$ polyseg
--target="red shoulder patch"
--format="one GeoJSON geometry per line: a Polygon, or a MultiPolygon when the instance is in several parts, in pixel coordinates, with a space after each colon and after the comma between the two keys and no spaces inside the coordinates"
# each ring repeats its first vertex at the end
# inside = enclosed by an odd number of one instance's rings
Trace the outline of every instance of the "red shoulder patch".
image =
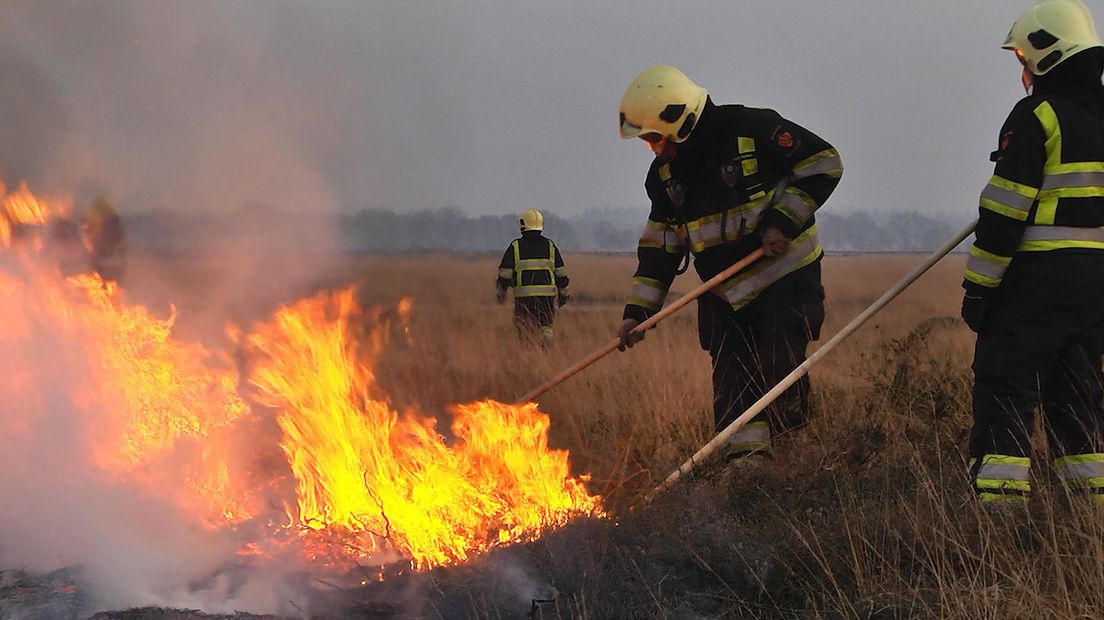
{"type": "Polygon", "coordinates": [[[998,149],[990,153],[990,162],[998,162],[1002,160],[1013,138],[1013,131],[1006,131],[1001,137],[999,142],[998,149]]]}
{"type": "Polygon", "coordinates": [[[776,141],[779,146],[783,148],[788,148],[792,147],[794,142],[793,137],[791,133],[787,131],[780,131],[776,136],[776,141]]]}

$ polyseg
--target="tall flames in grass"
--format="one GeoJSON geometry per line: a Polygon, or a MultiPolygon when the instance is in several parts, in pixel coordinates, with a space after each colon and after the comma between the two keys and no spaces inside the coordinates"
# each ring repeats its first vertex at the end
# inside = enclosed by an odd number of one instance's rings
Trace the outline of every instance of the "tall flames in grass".
{"type": "Polygon", "coordinates": [[[318,295],[281,309],[238,340],[245,354],[251,408],[231,357],[172,336],[174,317],[157,317],[144,306],[128,303],[120,286],[90,273],[74,273],[72,257],[79,247],[51,238],[51,226],[73,210],[66,200],[42,200],[24,187],[9,193],[0,185],[0,312],[5,318],[0,327],[0,439],[17,442],[60,399],[80,415],[84,464],[108,483],[169,499],[197,524],[218,530],[254,523],[251,549],[275,543],[267,524],[284,523],[307,537],[325,531],[342,545],[326,552],[368,556],[383,551],[400,554],[420,568],[458,562],[498,544],[524,540],[582,513],[597,513],[601,506],[569,472],[566,453],[547,448],[548,419],[533,405],[516,406],[488,401],[453,407],[450,441],[439,432],[434,418],[393,409],[371,372],[387,342],[392,318],[402,320],[411,308],[407,300],[396,313],[360,309],[351,290],[318,295]],[[244,462],[234,434],[265,418],[274,415],[282,437],[245,453],[284,456],[281,473],[244,462]],[[51,393],[61,372],[71,393],[51,393]],[[294,480],[292,486],[273,483],[281,476],[294,480]]]}
{"type": "Polygon", "coordinates": [[[451,432],[456,439],[450,446],[436,429],[435,419],[396,412],[373,378],[372,370],[388,330],[377,318],[361,316],[352,291],[318,296],[279,310],[271,321],[246,339],[258,362],[250,376],[266,404],[276,409],[283,434],[281,445],[298,483],[297,522],[312,530],[337,526],[361,536],[371,552],[388,543],[412,557],[420,568],[460,561],[495,544],[522,540],[581,511],[597,511],[598,503],[569,472],[566,453],[547,449],[548,418],[533,405],[518,406],[486,401],[454,407],[451,432]],[[354,337],[366,317],[372,327],[369,338],[354,337]],[[361,341],[373,343],[366,351],[357,347],[361,341]]]}
{"type": "Polygon", "coordinates": [[[142,306],[127,304],[119,286],[90,273],[66,274],[74,269],[73,256],[82,252],[79,238],[54,234],[64,220],[58,217],[72,210],[65,200],[46,201],[35,196],[24,186],[9,194],[1,187],[0,242],[4,247],[0,286],[0,350],[0,400],[6,413],[8,441],[16,440],[36,423],[35,417],[49,415],[49,403],[60,401],[85,417],[74,429],[87,435],[77,441],[87,452],[87,462],[112,481],[159,489],[209,526],[249,516],[243,494],[232,492],[230,480],[218,478],[226,469],[213,448],[221,432],[249,411],[237,392],[236,377],[226,364],[221,366],[202,346],[178,342],[171,337],[173,318],[157,318],[142,306]],[[71,392],[63,395],[51,393],[60,384],[71,392]]]}

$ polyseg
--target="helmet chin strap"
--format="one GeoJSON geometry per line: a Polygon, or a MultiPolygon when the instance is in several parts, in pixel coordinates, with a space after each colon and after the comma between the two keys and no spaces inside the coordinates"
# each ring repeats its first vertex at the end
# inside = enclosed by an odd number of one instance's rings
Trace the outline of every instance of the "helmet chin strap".
{"type": "Polygon", "coordinates": [[[1030,73],[1025,66],[1022,71],[1021,80],[1027,96],[1032,96],[1033,92],[1035,77],[1032,73],[1030,73]]]}

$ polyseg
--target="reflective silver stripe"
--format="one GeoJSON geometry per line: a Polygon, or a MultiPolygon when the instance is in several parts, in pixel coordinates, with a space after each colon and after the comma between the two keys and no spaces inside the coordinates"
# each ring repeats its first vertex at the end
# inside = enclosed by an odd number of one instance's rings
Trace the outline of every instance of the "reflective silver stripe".
{"type": "Polygon", "coordinates": [[[689,228],[688,230],[692,246],[698,251],[719,243],[721,239],[721,228],[719,223],[710,223],[694,228],[689,228]]]}
{"type": "Polygon", "coordinates": [[[769,426],[765,423],[754,423],[740,429],[729,438],[728,444],[733,447],[741,447],[739,446],[755,443],[768,443],[770,440],[770,433],[769,426]]]}
{"type": "Polygon", "coordinates": [[[981,198],[990,200],[1004,206],[1026,213],[1030,211],[1031,207],[1035,200],[996,185],[988,183],[981,194],[981,198]]]}
{"type": "Polygon", "coordinates": [[[1061,465],[1057,465],[1056,468],[1059,478],[1064,480],[1094,478],[1104,478],[1104,463],[1098,462],[1093,463],[1072,463],[1061,465]]]}
{"type": "Polygon", "coordinates": [[[678,234],[676,230],[665,225],[649,222],[646,226],[639,240],[639,246],[643,247],[666,248],[669,252],[676,253],[682,252],[685,244],[678,234]]]}
{"type": "Polygon", "coordinates": [[[980,480],[1010,480],[1025,481],[1030,480],[1030,469],[1029,465],[1019,466],[1021,465],[984,463],[978,472],[976,478],[980,480]]]}
{"type": "Polygon", "coordinates": [[[972,254],[967,259],[966,270],[977,274],[999,280],[1002,278],[1007,269],[1007,265],[999,265],[979,257],[972,254]]]}
{"type": "Polygon", "coordinates": [[[512,280],[514,271],[512,269],[504,268],[499,268],[499,278],[504,279],[512,280]]]}
{"type": "Polygon", "coordinates": [[[663,241],[665,230],[652,228],[650,225],[646,225],[644,230],[639,240],[641,245],[661,245],[663,241]]]}
{"type": "Polygon", "coordinates": [[[635,283],[632,288],[631,293],[632,297],[646,301],[660,306],[666,294],[666,290],[654,285],[642,283],[635,283]]]}
{"type": "Polygon", "coordinates": [[[652,310],[657,310],[661,307],[670,283],[662,282],[656,279],[643,276],[637,276],[632,279],[633,285],[628,304],[639,306],[652,310]]]}
{"type": "Polygon", "coordinates": [[[515,290],[514,297],[521,297],[554,296],[557,291],[557,287],[554,285],[527,285],[514,288],[515,290]]]}
{"type": "Polygon", "coordinates": [[[785,254],[771,260],[767,267],[758,272],[754,272],[739,280],[730,288],[723,290],[724,297],[733,305],[739,304],[747,298],[768,286],[794,270],[811,262],[821,247],[814,227],[805,233],[806,237],[790,247],[785,254]]]}
{"type": "Polygon", "coordinates": [[[793,179],[796,180],[822,174],[826,174],[834,172],[842,173],[843,165],[841,157],[836,154],[815,162],[809,165],[794,169],[792,175],[793,179]]]}
{"type": "Polygon", "coordinates": [[[689,223],[687,227],[688,234],[691,245],[695,252],[699,252],[707,248],[715,246],[727,241],[733,241],[739,238],[742,231],[745,236],[755,229],[762,211],[769,205],[764,199],[755,203],[748,203],[742,207],[751,207],[744,211],[739,207],[727,210],[725,214],[724,238],[721,237],[722,229],[720,221],[702,223],[695,227],[693,222],[689,223]]]}
{"type": "Polygon", "coordinates": [[[546,259],[524,259],[517,262],[514,269],[525,271],[530,270],[553,270],[555,266],[553,261],[550,259],[544,258],[546,259]]]}
{"type": "Polygon", "coordinates": [[[1104,186],[1104,173],[1100,172],[1070,172],[1072,173],[1054,174],[1049,174],[1045,176],[1041,188],[1043,191],[1048,190],[1068,188],[1100,187],[1104,186]]]}
{"type": "MultiPolygon", "coordinates": [[[[696,227],[688,226],[691,235],[691,239],[695,245],[705,242],[714,242],[720,240],[722,230],[721,221],[719,220],[706,223],[702,223],[696,227]]],[[[729,210],[724,215],[726,220],[725,227],[726,236],[733,240],[739,234],[739,222],[740,218],[739,214],[729,210]]]]}
{"type": "Polygon", "coordinates": [[[670,229],[664,230],[664,247],[671,252],[682,252],[685,247],[685,243],[683,239],[676,230],[670,229]]]}
{"type": "Polygon", "coordinates": [[[1023,241],[1027,242],[1034,241],[1084,241],[1104,243],[1104,227],[1097,228],[1056,226],[1026,226],[1023,241]]]}
{"type": "Polygon", "coordinates": [[[792,187],[788,187],[782,194],[777,204],[795,219],[795,223],[802,224],[808,221],[813,214],[816,208],[815,203],[811,204],[812,199],[799,189],[792,187]]]}

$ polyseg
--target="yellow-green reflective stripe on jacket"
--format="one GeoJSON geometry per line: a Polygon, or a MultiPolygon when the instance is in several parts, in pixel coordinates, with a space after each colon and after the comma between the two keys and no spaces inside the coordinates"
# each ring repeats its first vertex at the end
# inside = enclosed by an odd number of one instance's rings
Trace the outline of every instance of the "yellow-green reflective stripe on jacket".
{"type": "Polygon", "coordinates": [[[717,292],[728,301],[734,309],[738,309],[755,299],[761,291],[788,274],[812,263],[824,253],[817,235],[817,228],[815,224],[792,240],[788,250],[783,255],[758,261],[750,268],[734,276],[717,287],[717,292]]]}
{"type": "Polygon", "coordinates": [[[557,288],[555,284],[555,252],[554,245],[550,239],[548,243],[548,258],[521,259],[519,243],[516,239],[512,244],[515,262],[514,269],[515,285],[514,298],[533,297],[549,297],[557,295],[557,288]],[[523,273],[528,271],[544,272],[548,274],[550,282],[546,284],[523,284],[523,273]]]}
{"type": "Polygon", "coordinates": [[[1035,252],[1068,249],[1104,249],[1104,234],[1101,228],[1061,226],[1055,226],[1060,209],[1077,208],[1077,203],[1067,204],[1064,200],[1086,198],[1104,198],[1104,162],[1062,162],[1063,131],[1056,113],[1049,102],[1044,101],[1035,108],[1033,112],[1043,128],[1045,136],[1046,160],[1042,185],[1035,199],[1035,213],[1025,230],[1024,239],[1016,251],[1035,252]]]}
{"type": "Polygon", "coordinates": [[[632,279],[632,289],[628,303],[645,308],[651,312],[659,311],[668,292],[669,285],[657,279],[641,276],[637,276],[632,279]]]}

